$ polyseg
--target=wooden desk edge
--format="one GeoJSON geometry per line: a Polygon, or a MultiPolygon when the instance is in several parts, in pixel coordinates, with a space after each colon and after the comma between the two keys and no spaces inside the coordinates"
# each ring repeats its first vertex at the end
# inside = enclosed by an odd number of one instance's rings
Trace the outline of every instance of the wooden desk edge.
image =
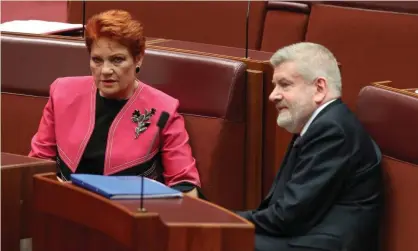
{"type": "MultiPolygon", "coordinates": [[[[28,38],[37,39],[49,39],[61,41],[76,42],[78,42],[85,45],[85,39],[84,37],[72,36],[67,36],[55,34],[36,34],[20,32],[5,31],[2,31],[0,35],[4,35],[14,37],[28,38]]],[[[147,41],[147,37],[146,39],[146,45],[156,43],[163,42],[167,41],[167,39],[159,38],[148,38],[151,40],[147,41]]]]}
{"type": "MultiPolygon", "coordinates": [[[[135,218],[149,217],[158,215],[160,214],[152,212],[142,213],[136,213],[131,211],[122,205],[120,205],[111,201],[100,195],[82,188],[74,185],[70,182],[61,182],[56,178],[56,174],[49,172],[50,173],[35,174],[34,177],[49,183],[53,183],[57,185],[69,188],[102,201],[113,206],[135,218]]],[[[253,228],[253,224],[247,220],[232,212],[224,208],[210,202],[197,198],[188,196],[193,199],[214,207],[242,221],[242,223],[186,223],[168,223],[161,221],[164,224],[168,226],[191,226],[212,227],[216,226],[229,227],[248,227],[253,228]]]]}
{"type": "MultiPolygon", "coordinates": [[[[148,48],[153,49],[167,51],[171,51],[183,53],[207,56],[229,59],[238,61],[247,62],[254,62],[262,64],[269,63],[269,61],[268,60],[264,61],[260,60],[255,60],[251,58],[240,57],[232,56],[221,54],[211,53],[200,51],[191,50],[175,48],[171,47],[159,46],[152,43],[153,44],[149,44],[148,48]]],[[[160,42],[162,41],[157,41],[154,43],[160,42]]]]}
{"type": "MultiPolygon", "coordinates": [[[[68,189],[76,190],[76,191],[86,195],[97,199],[108,204],[111,204],[112,206],[117,208],[133,217],[145,215],[146,214],[134,213],[126,208],[126,207],[119,205],[115,203],[110,203],[111,201],[100,195],[82,188],[74,185],[70,182],[63,182],[58,180],[56,174],[51,172],[46,173],[36,174],[35,173],[34,178],[37,179],[42,180],[46,182],[51,184],[52,183],[60,186],[65,187],[68,189]]],[[[147,216],[153,215],[155,215],[151,213],[147,216]]]]}
{"type": "Polygon", "coordinates": [[[24,155],[17,154],[5,152],[1,152],[1,158],[3,158],[3,154],[12,155],[14,156],[26,158],[34,160],[33,162],[26,162],[18,164],[3,164],[3,163],[0,158],[1,167],[2,168],[9,168],[7,169],[15,168],[19,168],[25,166],[26,166],[29,164],[32,166],[38,166],[46,164],[52,164],[56,162],[51,160],[46,159],[42,159],[28,156],[24,155]]]}
{"type": "MultiPolygon", "coordinates": [[[[250,225],[253,226],[253,225],[251,222],[244,218],[236,214],[229,210],[218,205],[202,199],[194,197],[192,197],[192,199],[197,200],[212,206],[218,209],[219,210],[224,212],[244,222],[245,223],[250,225]]],[[[227,225],[241,225],[242,227],[242,224],[234,223],[227,223],[227,225]]]]}

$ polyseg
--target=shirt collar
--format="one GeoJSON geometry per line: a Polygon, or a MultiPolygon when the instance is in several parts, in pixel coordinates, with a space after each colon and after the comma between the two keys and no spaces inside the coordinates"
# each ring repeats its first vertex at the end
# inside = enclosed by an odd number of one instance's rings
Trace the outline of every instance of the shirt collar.
{"type": "Polygon", "coordinates": [[[300,134],[301,137],[308,129],[310,125],[315,118],[323,109],[337,99],[333,99],[323,104],[317,108],[311,116],[307,123],[304,126],[300,134]]]}

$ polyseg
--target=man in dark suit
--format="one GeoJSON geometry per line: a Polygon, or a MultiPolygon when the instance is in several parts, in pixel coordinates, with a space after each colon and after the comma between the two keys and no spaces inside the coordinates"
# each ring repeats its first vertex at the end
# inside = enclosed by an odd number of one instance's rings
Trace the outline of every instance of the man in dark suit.
{"type": "Polygon", "coordinates": [[[279,50],[272,56],[271,61],[274,71],[273,79],[274,89],[269,98],[275,104],[278,111],[277,124],[295,135],[269,193],[256,210],[237,212],[256,226],[255,250],[266,251],[324,250],[329,251],[377,251],[380,213],[383,205],[382,196],[381,155],[380,150],[361,125],[355,116],[341,100],[341,78],[336,59],[329,50],[318,44],[304,42],[288,46],[279,50]]]}

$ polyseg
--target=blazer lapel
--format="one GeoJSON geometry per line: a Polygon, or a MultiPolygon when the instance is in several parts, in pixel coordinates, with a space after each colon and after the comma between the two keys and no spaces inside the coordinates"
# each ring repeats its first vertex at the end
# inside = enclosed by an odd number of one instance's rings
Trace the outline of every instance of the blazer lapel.
{"type": "Polygon", "coordinates": [[[293,150],[295,144],[297,144],[299,139],[300,139],[299,135],[294,135],[290,143],[289,143],[285,157],[277,173],[273,183],[269,192],[265,199],[262,202],[259,207],[261,208],[269,204],[269,202],[275,190],[276,191],[277,190],[276,186],[283,187],[283,186],[284,185],[280,183],[286,183],[284,182],[280,182],[288,179],[289,171],[290,166],[287,164],[295,162],[294,161],[295,153],[294,148],[293,150]]]}
{"type": "Polygon", "coordinates": [[[298,146],[300,145],[301,137],[297,137],[294,141],[294,143],[291,147],[291,149],[286,161],[286,165],[284,166],[279,178],[277,180],[276,186],[272,192],[271,195],[269,203],[270,204],[275,201],[276,201],[278,197],[282,196],[282,194],[288,181],[291,179],[296,163],[298,154],[299,152],[298,146]]]}
{"type": "MultiPolygon", "coordinates": [[[[298,152],[298,148],[301,144],[303,138],[298,135],[294,135],[289,145],[284,159],[276,176],[269,192],[265,199],[260,203],[259,209],[266,207],[270,202],[273,196],[274,192],[284,189],[286,182],[290,179],[295,163],[295,159],[298,152]]],[[[314,121],[318,119],[320,116],[333,107],[342,103],[342,100],[339,98],[333,102],[326,107],[315,117],[314,121]]]]}

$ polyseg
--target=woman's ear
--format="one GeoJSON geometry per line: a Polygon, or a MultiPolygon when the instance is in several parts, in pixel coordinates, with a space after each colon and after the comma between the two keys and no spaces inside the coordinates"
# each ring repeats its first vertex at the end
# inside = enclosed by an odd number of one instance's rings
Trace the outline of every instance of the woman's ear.
{"type": "Polygon", "coordinates": [[[135,57],[135,64],[140,67],[141,67],[143,59],[143,54],[141,54],[135,57]]]}
{"type": "Polygon", "coordinates": [[[136,73],[139,73],[142,63],[142,61],[143,57],[140,55],[136,57],[135,60],[136,67],[135,70],[136,73]]]}

